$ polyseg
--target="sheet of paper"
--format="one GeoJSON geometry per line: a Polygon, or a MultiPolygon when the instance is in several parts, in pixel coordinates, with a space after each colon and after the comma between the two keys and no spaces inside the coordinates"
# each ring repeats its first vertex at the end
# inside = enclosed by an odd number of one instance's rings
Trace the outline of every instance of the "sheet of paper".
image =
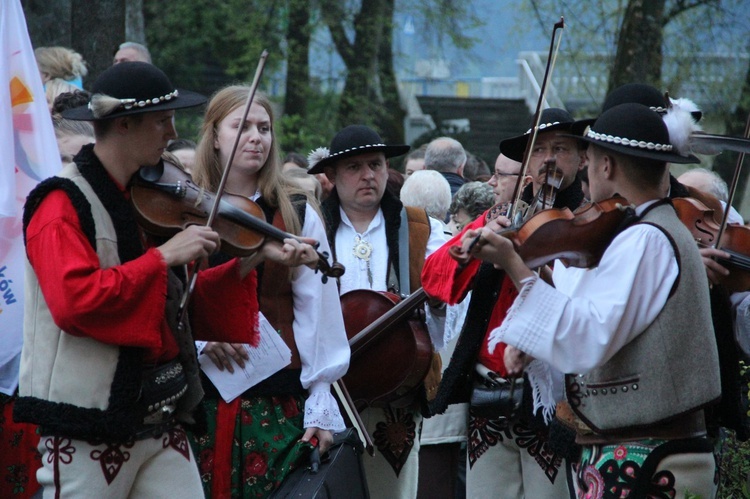
{"type": "Polygon", "coordinates": [[[245,367],[241,368],[232,360],[235,373],[229,373],[228,369],[221,372],[207,355],[201,354],[198,358],[201,368],[217,389],[224,400],[228,403],[248,389],[282,369],[291,362],[291,352],[281,337],[264,316],[260,314],[259,320],[260,332],[260,342],[258,347],[243,345],[250,359],[245,362],[245,367]]]}

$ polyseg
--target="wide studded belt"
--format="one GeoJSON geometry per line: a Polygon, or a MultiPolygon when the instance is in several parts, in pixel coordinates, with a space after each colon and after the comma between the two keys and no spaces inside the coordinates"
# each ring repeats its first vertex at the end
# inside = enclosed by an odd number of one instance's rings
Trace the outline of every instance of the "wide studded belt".
{"type": "MultiPolygon", "coordinates": [[[[188,389],[187,378],[182,365],[177,359],[143,371],[139,403],[143,412],[148,414],[147,418],[161,412],[161,410],[175,403],[188,389]]],[[[144,418],[144,424],[148,424],[144,418]]]]}

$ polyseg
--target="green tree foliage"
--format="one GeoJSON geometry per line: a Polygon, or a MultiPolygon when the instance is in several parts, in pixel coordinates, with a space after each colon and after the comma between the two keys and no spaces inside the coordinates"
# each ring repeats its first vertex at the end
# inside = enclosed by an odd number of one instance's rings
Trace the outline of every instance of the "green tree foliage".
{"type": "Polygon", "coordinates": [[[285,30],[286,2],[270,0],[175,0],[168,2],[153,0],[144,0],[144,7],[147,41],[155,64],[166,71],[177,85],[209,93],[232,81],[246,82],[252,80],[262,49],[268,49],[270,53],[263,80],[263,85],[270,85],[283,60],[283,53],[280,48],[285,30]]]}

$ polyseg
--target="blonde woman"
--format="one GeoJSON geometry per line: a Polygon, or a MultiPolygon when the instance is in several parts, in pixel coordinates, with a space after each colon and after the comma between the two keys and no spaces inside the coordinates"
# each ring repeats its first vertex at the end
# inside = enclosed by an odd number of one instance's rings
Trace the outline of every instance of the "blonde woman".
{"type": "MultiPolygon", "coordinates": [[[[279,332],[292,352],[292,363],[229,403],[224,402],[206,381],[208,429],[205,435],[194,435],[193,443],[206,494],[214,497],[267,495],[278,486],[286,475],[303,460],[316,439],[323,451],[332,443],[332,432],[344,430],[344,423],[329,386],[347,371],[350,353],[342,319],[336,283],[331,279],[324,285],[319,274],[304,266],[293,270],[265,261],[258,270],[258,293],[261,312],[275,330],[279,332]]],[[[226,185],[226,191],[255,200],[263,209],[267,221],[286,231],[320,241],[320,252],[329,252],[324,226],[316,209],[307,202],[306,195],[281,175],[281,164],[274,132],[274,116],[270,101],[263,94],[257,94],[246,120],[242,120],[249,87],[231,86],[218,91],[207,107],[193,174],[196,183],[210,190],[216,190],[239,129],[242,133],[226,185]]],[[[243,344],[209,343],[198,347],[220,368],[239,375],[238,370],[248,360],[243,344]]]]}

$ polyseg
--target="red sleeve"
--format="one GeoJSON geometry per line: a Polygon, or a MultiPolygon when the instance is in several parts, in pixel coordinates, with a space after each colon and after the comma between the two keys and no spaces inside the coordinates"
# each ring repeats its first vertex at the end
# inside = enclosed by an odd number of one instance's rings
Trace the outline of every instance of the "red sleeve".
{"type": "Polygon", "coordinates": [[[64,191],[53,191],[42,202],[29,223],[26,233],[26,245],[27,255],[38,279],[43,296],[58,327],[70,334],[89,337],[108,344],[141,347],[158,350],[162,347],[167,278],[167,269],[160,252],[152,248],[142,256],[124,264],[105,269],[100,268],[98,256],[82,232],[76,211],[64,191]]]}
{"type": "Polygon", "coordinates": [[[240,280],[239,261],[236,258],[221,265],[200,271],[191,303],[191,323],[195,340],[247,343],[257,346],[259,341],[258,324],[257,274],[254,269],[244,279],[240,280]]]}
{"type": "Polygon", "coordinates": [[[463,269],[459,269],[459,263],[449,254],[449,249],[453,246],[459,246],[461,239],[466,231],[480,228],[485,225],[486,217],[486,212],[468,225],[458,234],[434,252],[426,259],[421,276],[422,286],[428,295],[448,304],[452,305],[462,301],[470,289],[481,262],[473,258],[463,269]]]}

